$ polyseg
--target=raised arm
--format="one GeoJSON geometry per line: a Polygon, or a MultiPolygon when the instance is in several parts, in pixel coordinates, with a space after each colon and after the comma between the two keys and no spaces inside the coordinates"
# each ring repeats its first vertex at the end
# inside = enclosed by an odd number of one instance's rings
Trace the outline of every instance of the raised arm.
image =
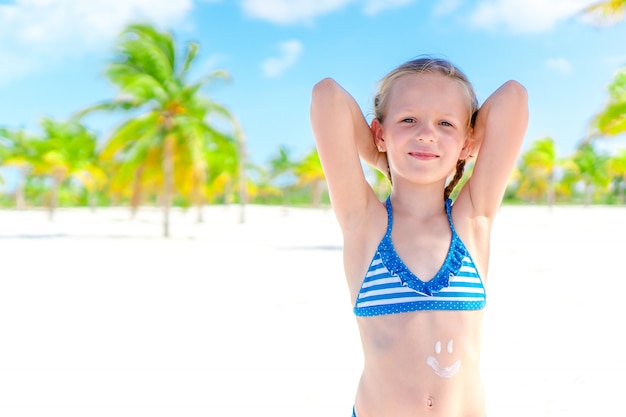
{"type": "Polygon", "coordinates": [[[376,197],[365,178],[359,154],[369,163],[377,158],[372,134],[358,105],[351,95],[332,79],[326,77],[313,87],[310,117],[316,144],[328,186],[332,205],[341,227],[344,229],[358,222],[362,217],[371,201],[376,197]]]}
{"type": "Polygon", "coordinates": [[[526,89],[516,81],[508,81],[495,91],[484,103],[478,111],[474,128],[474,151],[480,150],[477,157],[472,175],[458,197],[469,197],[475,216],[482,216],[493,219],[503,197],[511,173],[515,165],[526,130],[528,122],[528,101],[526,89]]]}

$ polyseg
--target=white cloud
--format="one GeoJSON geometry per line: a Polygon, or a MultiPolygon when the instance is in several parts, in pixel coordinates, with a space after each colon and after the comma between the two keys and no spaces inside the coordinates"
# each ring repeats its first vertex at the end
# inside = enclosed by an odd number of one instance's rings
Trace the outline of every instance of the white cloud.
{"type": "Polygon", "coordinates": [[[410,4],[416,0],[366,0],[364,10],[365,14],[370,15],[375,15],[380,12],[384,10],[394,8],[398,8],[410,4]]]}
{"type": "Polygon", "coordinates": [[[296,24],[300,23],[311,24],[315,18],[340,10],[350,4],[354,4],[361,5],[364,13],[370,15],[374,15],[386,9],[402,7],[417,0],[241,0],[241,6],[245,14],[250,17],[278,24],[296,24]]]}
{"type": "Polygon", "coordinates": [[[442,16],[451,14],[457,11],[460,7],[463,1],[464,0],[441,0],[437,1],[433,8],[433,15],[438,16],[442,16]]]}
{"type": "Polygon", "coordinates": [[[348,4],[356,0],[242,0],[241,5],[246,15],[251,17],[269,21],[273,23],[282,24],[307,23],[311,23],[314,18],[326,14],[339,10],[348,4]]]}
{"type": "Polygon", "coordinates": [[[470,15],[470,24],[477,28],[492,30],[503,28],[516,33],[537,33],[551,30],[558,22],[574,17],[586,6],[598,0],[553,0],[549,1],[541,0],[482,0],[470,15]]]}
{"type": "Polygon", "coordinates": [[[291,40],[280,43],[279,47],[281,54],[279,57],[271,57],[264,61],[261,66],[263,73],[266,77],[274,78],[279,76],[296,63],[303,49],[302,43],[296,40],[291,40]]]}
{"type": "Polygon", "coordinates": [[[561,57],[553,58],[547,60],[545,64],[548,69],[558,72],[562,74],[568,74],[572,71],[572,67],[570,62],[566,59],[561,57]]]}
{"type": "Polygon", "coordinates": [[[0,56],[2,60],[2,67],[0,71],[0,83],[5,83],[22,76],[40,71],[56,64],[68,58],[79,56],[94,49],[95,46],[109,43],[128,23],[136,21],[147,21],[158,26],[163,26],[181,22],[189,13],[193,6],[192,0],[126,0],[122,1],[100,0],[16,0],[10,5],[0,5],[0,56]]]}

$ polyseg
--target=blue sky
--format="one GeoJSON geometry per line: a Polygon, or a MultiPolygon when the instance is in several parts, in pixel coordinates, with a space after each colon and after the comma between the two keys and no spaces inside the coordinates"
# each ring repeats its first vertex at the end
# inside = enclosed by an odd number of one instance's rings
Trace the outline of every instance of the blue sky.
{"type": "MultiPolygon", "coordinates": [[[[200,42],[201,52],[196,69],[197,76],[216,69],[226,69],[233,80],[213,84],[205,93],[226,106],[238,117],[246,133],[252,162],[263,164],[276,154],[279,146],[286,145],[297,159],[314,147],[309,122],[310,91],[315,82],[328,75],[336,79],[357,99],[369,120],[373,92],[377,81],[397,64],[421,54],[432,54],[450,59],[465,71],[474,85],[481,103],[504,81],[515,78],[528,88],[530,103],[530,123],[524,147],[537,138],[553,136],[562,157],[570,154],[587,131],[590,119],[607,101],[607,87],[618,68],[626,66],[626,22],[598,27],[577,12],[594,0],[449,0],[437,1],[413,0],[0,0],[0,126],[34,130],[41,115],[64,119],[78,109],[115,96],[116,92],[101,76],[117,34],[128,22],[149,21],[162,30],[172,30],[181,45],[190,40],[200,42]]],[[[105,138],[118,119],[103,116],[87,119],[88,124],[105,138]]]]}

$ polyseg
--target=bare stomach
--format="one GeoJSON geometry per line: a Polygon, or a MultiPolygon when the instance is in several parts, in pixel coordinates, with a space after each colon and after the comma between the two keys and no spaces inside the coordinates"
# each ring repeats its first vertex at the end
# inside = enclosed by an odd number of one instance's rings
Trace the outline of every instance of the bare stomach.
{"type": "Polygon", "coordinates": [[[379,375],[366,369],[362,376],[357,393],[355,405],[358,417],[418,417],[422,416],[461,417],[483,417],[485,413],[485,405],[484,394],[479,377],[459,374],[454,380],[446,381],[428,381],[428,376],[424,374],[424,381],[417,377],[413,384],[403,379],[396,379],[379,375]]]}
{"type": "Polygon", "coordinates": [[[357,392],[355,406],[358,417],[483,417],[485,413],[485,400],[480,375],[480,331],[483,312],[445,312],[423,312],[365,318],[358,319],[363,344],[365,364],[357,392]]]}

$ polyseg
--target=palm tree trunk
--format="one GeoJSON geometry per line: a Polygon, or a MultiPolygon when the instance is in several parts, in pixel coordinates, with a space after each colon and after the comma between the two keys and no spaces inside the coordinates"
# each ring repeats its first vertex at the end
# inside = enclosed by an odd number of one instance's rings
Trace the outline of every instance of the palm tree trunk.
{"type": "Polygon", "coordinates": [[[197,223],[203,223],[204,219],[203,216],[203,212],[204,198],[202,190],[205,185],[207,176],[205,167],[205,169],[198,171],[197,181],[194,187],[193,193],[193,197],[197,210],[197,223]]]}
{"type": "Polygon", "coordinates": [[[19,211],[25,208],[25,177],[21,176],[17,185],[15,195],[15,201],[16,207],[19,211]]]}
{"type": "Polygon", "coordinates": [[[143,170],[143,166],[140,166],[135,172],[132,188],[132,192],[130,201],[131,207],[131,220],[135,218],[140,204],[141,204],[142,192],[142,186],[141,177],[143,170]]]}
{"type": "Polygon", "coordinates": [[[197,204],[196,205],[196,222],[199,223],[203,223],[204,221],[203,208],[203,204],[199,203],[197,204]]]}
{"type": "Polygon", "coordinates": [[[547,195],[548,205],[551,209],[554,206],[556,198],[555,197],[555,189],[553,177],[552,173],[548,181],[547,188],[547,195]]]}
{"type": "Polygon", "coordinates": [[[51,222],[54,218],[55,209],[58,205],[58,191],[60,187],[61,179],[61,175],[56,172],[53,175],[53,183],[52,185],[49,206],[49,219],[51,222]]]}
{"type": "Polygon", "coordinates": [[[239,198],[240,204],[239,223],[242,224],[245,222],[245,208],[248,201],[247,184],[246,172],[245,171],[247,160],[247,152],[245,134],[237,122],[236,127],[236,133],[239,157],[238,160],[239,198]]]}
{"type": "Polygon", "coordinates": [[[589,206],[591,204],[592,200],[593,193],[594,191],[594,187],[590,184],[586,184],[585,191],[585,195],[584,204],[585,206],[589,206]]]}
{"type": "Polygon", "coordinates": [[[163,196],[162,200],[163,218],[163,236],[167,238],[170,234],[170,215],[171,201],[173,186],[173,167],[174,139],[173,135],[166,135],[164,143],[163,158],[162,165],[164,182],[163,183],[163,196]]]}
{"type": "Polygon", "coordinates": [[[87,188],[87,192],[88,204],[92,213],[96,213],[96,193],[94,190],[88,189],[87,188]]]}
{"type": "Polygon", "coordinates": [[[314,181],[313,181],[311,185],[312,189],[312,201],[313,205],[315,208],[319,208],[321,206],[322,186],[323,185],[322,181],[316,180],[314,181]]]}

